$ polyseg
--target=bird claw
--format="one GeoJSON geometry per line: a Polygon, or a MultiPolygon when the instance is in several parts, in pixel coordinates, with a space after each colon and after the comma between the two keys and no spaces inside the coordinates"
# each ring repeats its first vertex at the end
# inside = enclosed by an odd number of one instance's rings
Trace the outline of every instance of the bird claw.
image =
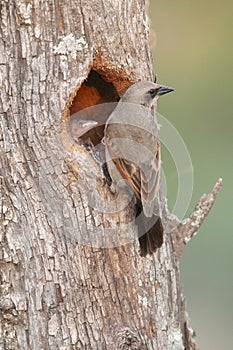
{"type": "Polygon", "coordinates": [[[104,180],[104,183],[108,185],[110,191],[112,192],[111,187],[112,183],[112,179],[111,178],[108,170],[107,165],[106,163],[103,163],[101,167],[102,172],[104,180]]]}

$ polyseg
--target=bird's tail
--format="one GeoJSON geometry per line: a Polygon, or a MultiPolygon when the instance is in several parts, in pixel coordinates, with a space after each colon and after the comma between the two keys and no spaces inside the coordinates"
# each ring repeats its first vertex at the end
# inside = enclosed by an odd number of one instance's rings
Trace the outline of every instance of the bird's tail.
{"type": "Polygon", "coordinates": [[[153,254],[156,250],[156,249],[161,247],[163,243],[163,231],[164,231],[162,223],[160,217],[154,215],[150,218],[145,217],[145,216],[141,207],[141,211],[140,208],[137,213],[136,221],[135,221],[138,227],[139,240],[140,246],[140,254],[143,258],[144,257],[148,254],[153,254]]]}

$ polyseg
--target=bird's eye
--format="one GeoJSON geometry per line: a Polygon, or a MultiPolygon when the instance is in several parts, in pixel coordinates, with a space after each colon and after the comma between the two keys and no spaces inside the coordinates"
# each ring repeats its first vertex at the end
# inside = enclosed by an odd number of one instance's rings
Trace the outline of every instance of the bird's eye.
{"type": "Polygon", "coordinates": [[[156,96],[157,92],[157,89],[151,89],[147,92],[151,95],[152,98],[156,96]]]}

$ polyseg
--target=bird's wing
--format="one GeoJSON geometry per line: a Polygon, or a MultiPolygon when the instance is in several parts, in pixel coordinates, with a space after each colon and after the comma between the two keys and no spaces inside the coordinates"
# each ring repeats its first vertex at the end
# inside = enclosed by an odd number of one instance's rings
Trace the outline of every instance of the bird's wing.
{"type": "Polygon", "coordinates": [[[147,217],[151,217],[154,214],[159,214],[154,212],[155,202],[158,192],[160,180],[160,144],[158,140],[156,140],[156,149],[154,146],[154,151],[153,156],[149,156],[147,160],[141,166],[140,174],[141,184],[140,190],[141,196],[141,200],[144,212],[147,217]]]}
{"type": "Polygon", "coordinates": [[[147,217],[151,217],[154,213],[155,202],[154,202],[157,195],[160,177],[159,175],[160,171],[160,147],[158,139],[151,134],[141,130],[138,127],[130,126],[130,130],[127,130],[127,126],[108,125],[106,132],[105,141],[109,154],[122,178],[124,178],[128,183],[142,203],[144,213],[147,217]],[[120,134],[121,138],[116,137],[120,134]]]}
{"type": "Polygon", "coordinates": [[[133,190],[137,197],[139,198],[141,197],[140,190],[140,179],[139,172],[137,166],[133,163],[121,158],[115,158],[113,161],[122,178],[125,179],[133,190]]]}

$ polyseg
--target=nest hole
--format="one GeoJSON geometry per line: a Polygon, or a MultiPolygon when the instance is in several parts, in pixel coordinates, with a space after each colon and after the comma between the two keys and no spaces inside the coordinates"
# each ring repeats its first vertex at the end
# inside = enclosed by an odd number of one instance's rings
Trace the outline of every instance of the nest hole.
{"type": "Polygon", "coordinates": [[[70,116],[69,120],[71,137],[83,143],[90,142],[95,146],[99,144],[103,137],[105,124],[107,119],[115,107],[118,100],[119,100],[119,96],[113,84],[104,80],[102,76],[98,72],[91,70],[86,80],[82,84],[72,102],[70,109],[70,116]]]}

